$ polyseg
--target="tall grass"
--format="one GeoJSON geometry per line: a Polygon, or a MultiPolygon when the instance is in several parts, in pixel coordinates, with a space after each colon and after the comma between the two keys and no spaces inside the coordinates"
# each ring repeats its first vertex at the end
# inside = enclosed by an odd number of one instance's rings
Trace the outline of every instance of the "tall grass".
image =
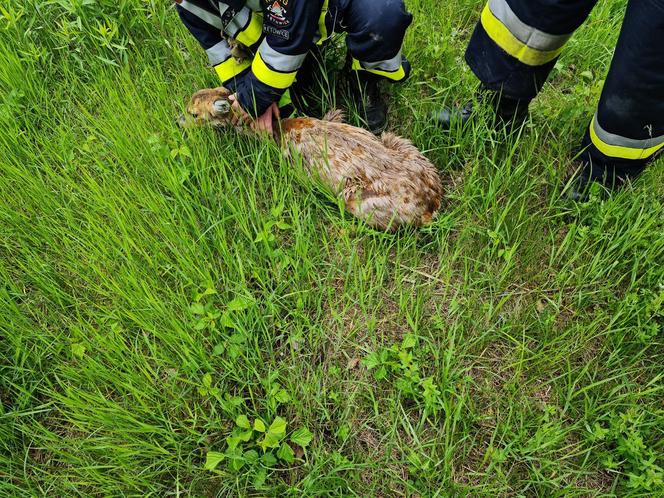
{"type": "Polygon", "coordinates": [[[0,9],[0,492],[5,496],[653,496],[663,493],[662,322],[664,314],[664,184],[659,163],[634,185],[608,199],[572,207],[559,200],[581,136],[593,112],[617,34],[624,1],[603,2],[570,44],[524,128],[513,133],[492,130],[484,119],[467,129],[442,133],[426,118],[433,109],[472,97],[476,83],[460,58],[482,2],[409,0],[416,19],[405,46],[416,70],[407,85],[391,87],[391,128],[413,140],[438,165],[446,185],[445,209],[432,227],[390,235],[376,232],[343,214],[343,208],[307,180],[268,142],[204,130],[181,132],[173,122],[192,91],[217,84],[200,50],[180,25],[170,3],[145,0],[8,1],[0,9]],[[293,462],[247,462],[237,471],[225,460],[213,472],[204,468],[208,452],[225,452],[238,414],[270,421],[282,416],[290,430],[305,426],[314,437],[293,462]]]}

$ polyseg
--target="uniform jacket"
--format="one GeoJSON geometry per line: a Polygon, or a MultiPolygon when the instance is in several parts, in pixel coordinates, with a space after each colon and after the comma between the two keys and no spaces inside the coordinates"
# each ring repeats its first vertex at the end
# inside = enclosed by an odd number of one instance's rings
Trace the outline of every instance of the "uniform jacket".
{"type": "Polygon", "coordinates": [[[309,49],[326,35],[325,18],[328,0],[176,0],[178,12],[183,22],[206,51],[209,59],[225,86],[237,93],[239,102],[244,109],[255,116],[260,115],[273,103],[279,101],[287,89],[292,85],[309,49]],[[252,60],[239,63],[231,54],[227,38],[232,38],[253,49],[255,54],[252,60]]]}

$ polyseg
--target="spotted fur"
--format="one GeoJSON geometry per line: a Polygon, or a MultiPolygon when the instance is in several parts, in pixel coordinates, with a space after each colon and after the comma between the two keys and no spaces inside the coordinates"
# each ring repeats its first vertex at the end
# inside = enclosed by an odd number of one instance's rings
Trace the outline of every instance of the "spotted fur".
{"type": "MultiPolygon", "coordinates": [[[[282,119],[277,136],[286,155],[299,154],[309,174],[317,178],[343,199],[349,212],[376,228],[384,230],[393,230],[402,225],[422,225],[431,222],[440,208],[443,190],[437,170],[410,141],[390,133],[385,133],[379,138],[363,129],[343,123],[343,114],[338,111],[332,111],[322,120],[307,118],[282,119]]],[[[210,90],[202,90],[194,95],[188,107],[188,113],[194,117],[196,124],[207,123],[216,126],[230,126],[231,111],[220,113],[218,109],[227,108],[219,103],[227,99],[229,92],[222,88],[210,90]]]]}

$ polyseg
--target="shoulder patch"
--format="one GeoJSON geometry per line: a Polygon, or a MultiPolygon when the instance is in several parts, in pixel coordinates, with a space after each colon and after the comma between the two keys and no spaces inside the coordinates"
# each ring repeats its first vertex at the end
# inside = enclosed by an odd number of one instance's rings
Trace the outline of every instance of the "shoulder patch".
{"type": "Polygon", "coordinates": [[[291,7],[294,0],[264,0],[264,8],[266,19],[273,26],[280,28],[286,28],[290,26],[292,21],[291,7]]]}

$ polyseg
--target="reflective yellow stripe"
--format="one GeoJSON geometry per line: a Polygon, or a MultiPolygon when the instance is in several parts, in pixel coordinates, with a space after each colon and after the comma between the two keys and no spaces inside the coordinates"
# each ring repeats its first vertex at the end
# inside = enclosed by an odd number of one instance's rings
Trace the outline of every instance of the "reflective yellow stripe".
{"type": "Polygon", "coordinates": [[[215,66],[214,68],[219,77],[223,83],[231,79],[239,74],[243,71],[250,66],[250,62],[246,60],[238,63],[235,58],[232,57],[227,60],[215,66]]]}
{"type": "Polygon", "coordinates": [[[367,69],[363,68],[361,64],[358,60],[353,58],[352,63],[352,70],[360,70],[379,75],[383,77],[397,81],[400,81],[404,79],[406,75],[402,64],[397,71],[391,71],[393,72],[376,69],[367,69]]]}
{"type": "Polygon", "coordinates": [[[488,0],[488,7],[495,18],[499,20],[510,32],[513,36],[530,48],[541,51],[554,51],[564,46],[573,33],[563,34],[552,34],[538,29],[522,21],[512,9],[508,0],[488,0]]]}
{"type": "Polygon", "coordinates": [[[259,53],[257,53],[252,64],[252,70],[257,79],[263,83],[274,88],[285,89],[292,85],[296,76],[296,71],[287,73],[282,73],[272,69],[264,62],[259,53]]]}
{"type": "Polygon", "coordinates": [[[563,47],[550,51],[543,51],[532,48],[528,46],[515,37],[503,23],[493,15],[487,3],[481,17],[481,23],[490,38],[501,48],[510,55],[526,65],[535,66],[539,66],[551,61],[558,57],[562,51],[563,47]]]}
{"type": "Polygon", "coordinates": [[[590,126],[590,134],[593,145],[603,154],[609,157],[630,160],[635,160],[646,159],[648,158],[664,147],[664,142],[649,148],[643,149],[614,145],[609,144],[601,140],[597,134],[595,127],[595,120],[598,118],[595,116],[590,126]]]}
{"type": "Polygon", "coordinates": [[[235,38],[239,42],[248,47],[250,47],[258,42],[262,34],[263,19],[261,14],[252,11],[250,23],[245,30],[238,33],[235,38]]]}
{"type": "Polygon", "coordinates": [[[321,15],[319,19],[319,28],[320,38],[316,44],[321,44],[327,39],[328,35],[325,21],[329,4],[329,0],[325,0],[322,7],[322,11],[321,15]]]}

